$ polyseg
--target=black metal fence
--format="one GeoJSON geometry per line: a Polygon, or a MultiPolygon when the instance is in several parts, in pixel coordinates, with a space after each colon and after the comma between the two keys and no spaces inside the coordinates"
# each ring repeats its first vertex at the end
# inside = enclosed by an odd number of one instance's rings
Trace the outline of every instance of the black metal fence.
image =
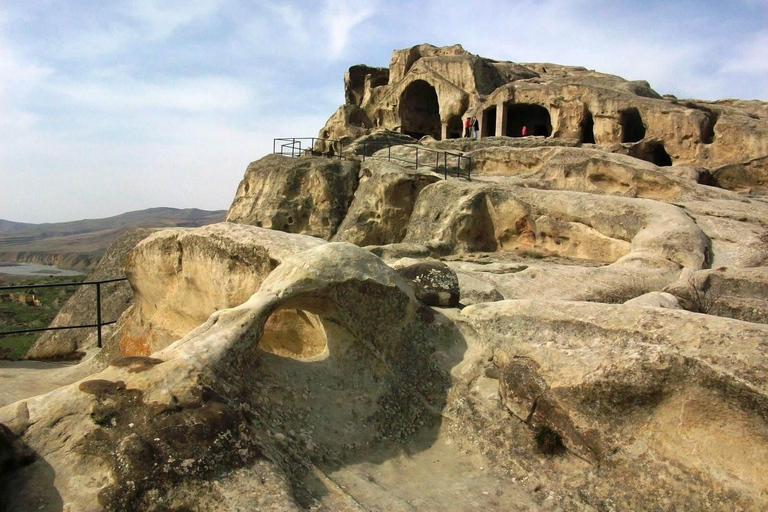
{"type": "MultiPolygon", "coordinates": [[[[369,148],[387,149],[387,160],[401,162],[415,165],[417,170],[421,167],[430,169],[439,174],[443,174],[446,180],[451,175],[471,181],[472,158],[458,153],[410,145],[394,144],[384,141],[362,141],[362,160],[372,156],[368,154],[369,148]],[[414,148],[414,159],[401,155],[392,155],[392,147],[400,146],[414,148]]],[[[343,141],[334,139],[307,137],[301,138],[273,138],[273,153],[293,157],[305,155],[333,157],[343,158],[343,141]],[[323,144],[315,144],[319,141],[323,144]]]]}
{"type": "Polygon", "coordinates": [[[368,155],[367,151],[368,147],[375,146],[387,147],[387,161],[393,160],[415,165],[418,170],[420,166],[428,168],[439,174],[443,174],[445,179],[450,175],[466,179],[471,182],[472,158],[461,154],[416,146],[402,145],[396,145],[383,141],[362,141],[363,148],[362,155],[363,162],[368,155]],[[412,159],[402,156],[392,155],[392,147],[402,146],[415,149],[415,157],[412,159]]]}
{"type": "Polygon", "coordinates": [[[297,157],[303,154],[307,154],[315,156],[322,156],[343,158],[343,141],[334,139],[311,137],[302,137],[298,138],[277,138],[273,139],[273,153],[293,157],[297,157]],[[322,141],[322,146],[315,144],[322,141]],[[309,144],[305,143],[309,140],[309,144]]]}
{"type": "Polygon", "coordinates": [[[56,330],[90,328],[97,328],[98,338],[98,347],[102,348],[102,326],[114,324],[117,320],[102,322],[101,299],[101,284],[123,281],[127,280],[127,277],[113,279],[96,281],[90,281],[63,283],[56,283],[32,285],[26,285],[8,286],[0,287],[0,290],[26,290],[36,288],[43,288],[67,286],[77,286],[96,285],[96,324],[90,324],[71,326],[61,326],[42,328],[27,329],[12,331],[6,331],[0,332],[0,336],[5,335],[13,335],[56,330]]]}

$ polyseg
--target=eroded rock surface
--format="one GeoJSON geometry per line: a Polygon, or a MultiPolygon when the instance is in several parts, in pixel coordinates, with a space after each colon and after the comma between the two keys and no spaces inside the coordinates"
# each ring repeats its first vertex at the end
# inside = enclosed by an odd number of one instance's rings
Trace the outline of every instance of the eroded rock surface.
{"type": "Polygon", "coordinates": [[[129,253],[125,272],[134,291],[134,304],[118,322],[110,344],[120,349],[112,355],[149,355],[183,336],[202,323],[215,311],[232,307],[244,302],[256,291],[267,276],[287,256],[325,243],[316,238],[232,223],[222,223],[194,229],[175,228],[161,231],[144,240],[129,253]]]}
{"type": "Polygon", "coordinates": [[[319,145],[295,159],[272,155],[251,165],[230,209],[231,222],[194,230],[173,229],[154,234],[132,250],[127,271],[137,298],[94,365],[79,364],[61,383],[77,382],[0,408],[0,468],[6,508],[50,510],[508,510],[765,510],[768,505],[768,429],[767,316],[768,207],[759,177],[766,150],[768,109],[763,102],[679,100],[658,94],[647,84],[570,66],[489,61],[459,47],[419,46],[395,52],[389,69],[354,66],[345,79],[347,104],[331,117],[322,135],[341,140],[319,145]],[[451,282],[441,288],[450,300],[419,302],[411,278],[438,268],[451,282]],[[480,140],[453,139],[467,114],[481,118],[480,140]],[[460,156],[474,159],[472,179],[451,177],[460,156]],[[368,142],[386,141],[397,144],[371,153],[368,142]],[[518,136],[525,122],[530,136],[518,136]],[[410,267],[422,273],[401,276],[410,267]]]}
{"type": "MultiPolygon", "coordinates": [[[[97,338],[95,333],[87,334],[82,330],[61,330],[44,332],[26,354],[27,359],[43,359],[72,358],[82,355],[86,349],[96,348],[97,338]]],[[[124,233],[110,245],[94,270],[88,274],[87,281],[109,280],[124,277],[124,262],[129,251],[138,243],[156,230],[137,228],[124,233]]],[[[86,325],[95,323],[96,299],[96,291],[94,286],[81,286],[59,312],[51,324],[52,327],[59,326],[86,325]]],[[[116,320],[133,303],[133,294],[130,286],[126,281],[101,284],[101,304],[103,321],[116,320]]],[[[112,327],[104,327],[103,336],[108,337],[112,327]]]]}
{"type": "Polygon", "coordinates": [[[424,187],[439,180],[437,176],[430,172],[409,171],[389,162],[370,160],[363,164],[360,181],[353,200],[333,240],[350,242],[360,246],[375,245],[386,245],[401,242],[405,236],[416,199],[424,187]]]}
{"type": "Polygon", "coordinates": [[[269,155],[249,165],[227,215],[228,222],[252,225],[280,231],[310,235],[329,240],[336,232],[345,215],[357,188],[359,163],[354,161],[317,158],[295,158],[279,155],[269,155]]]}

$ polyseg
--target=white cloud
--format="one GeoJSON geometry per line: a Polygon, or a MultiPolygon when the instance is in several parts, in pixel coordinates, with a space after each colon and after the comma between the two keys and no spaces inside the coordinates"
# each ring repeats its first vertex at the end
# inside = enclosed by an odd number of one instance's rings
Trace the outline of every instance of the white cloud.
{"type": "Polygon", "coordinates": [[[269,12],[277,16],[282,24],[284,24],[289,30],[289,35],[300,44],[306,44],[309,40],[309,33],[304,23],[304,10],[300,7],[295,7],[286,3],[264,2],[263,4],[269,12]]]}
{"type": "Polygon", "coordinates": [[[739,42],[734,49],[734,54],[726,59],[721,71],[727,73],[738,72],[736,73],[757,74],[768,73],[768,31],[763,31],[747,37],[747,39],[739,42]]]}
{"type": "Polygon", "coordinates": [[[210,16],[219,9],[222,4],[222,0],[130,0],[124,7],[126,14],[141,24],[142,30],[148,34],[151,39],[165,39],[177,29],[199,19],[210,16]]]}
{"type": "Polygon", "coordinates": [[[321,18],[327,29],[329,44],[330,59],[335,59],[341,56],[347,46],[352,30],[375,13],[377,4],[373,1],[339,0],[326,0],[325,6],[322,13],[321,18]]]}
{"type": "Polygon", "coordinates": [[[23,95],[45,80],[53,73],[53,69],[24,59],[16,52],[13,51],[9,45],[0,39],[0,80],[0,101],[8,101],[8,97],[12,95],[23,95]]]}
{"type": "Polygon", "coordinates": [[[66,100],[79,106],[107,111],[121,111],[146,108],[153,109],[170,109],[198,113],[232,110],[247,106],[251,101],[253,88],[228,77],[208,76],[200,76],[188,78],[163,79],[154,82],[139,80],[128,77],[117,76],[110,79],[96,80],[71,81],[53,86],[52,90],[66,100]]]}

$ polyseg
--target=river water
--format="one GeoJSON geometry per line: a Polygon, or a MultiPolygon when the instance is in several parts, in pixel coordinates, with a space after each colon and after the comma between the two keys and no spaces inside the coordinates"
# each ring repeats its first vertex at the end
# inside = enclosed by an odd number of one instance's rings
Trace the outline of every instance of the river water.
{"type": "Polygon", "coordinates": [[[20,276],[35,276],[39,277],[52,276],[81,276],[86,274],[80,271],[72,270],[60,269],[54,266],[37,264],[17,263],[0,263],[0,274],[20,276]]]}

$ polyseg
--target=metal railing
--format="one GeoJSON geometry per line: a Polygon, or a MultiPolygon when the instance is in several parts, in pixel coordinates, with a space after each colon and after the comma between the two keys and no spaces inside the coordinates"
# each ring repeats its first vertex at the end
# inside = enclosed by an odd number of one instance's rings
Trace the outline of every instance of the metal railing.
{"type": "Polygon", "coordinates": [[[127,277],[113,279],[96,281],[90,281],[63,283],[56,283],[32,285],[26,285],[8,286],[0,287],[0,290],[26,290],[36,288],[43,288],[67,286],[77,286],[96,285],[96,311],[97,319],[95,324],[89,324],[73,326],[60,326],[43,328],[25,329],[21,330],[0,332],[0,336],[7,335],[12,335],[48,331],[69,329],[90,328],[97,328],[98,336],[98,347],[102,348],[102,326],[114,324],[117,320],[102,322],[101,301],[101,284],[123,281],[127,280],[127,277]]]}
{"type": "MultiPolygon", "coordinates": [[[[415,165],[417,170],[421,167],[427,167],[439,174],[443,174],[445,179],[450,175],[471,180],[472,158],[458,153],[402,144],[394,144],[384,141],[362,141],[362,160],[374,155],[367,155],[368,148],[378,146],[387,147],[387,161],[398,161],[415,165]],[[405,146],[415,149],[415,159],[410,159],[402,156],[392,155],[392,147],[405,146]],[[425,159],[424,154],[431,155],[425,159]],[[456,166],[450,166],[454,161],[456,166]]],[[[343,141],[332,139],[308,137],[300,138],[273,138],[273,153],[293,157],[297,157],[302,155],[321,156],[344,158],[343,153],[343,141]],[[330,149],[324,151],[315,147],[316,142],[330,143],[330,149]],[[302,141],[311,141],[308,147],[302,147],[302,141]],[[338,154],[333,149],[337,144],[339,148],[338,154]]]]}
{"type": "Polygon", "coordinates": [[[303,154],[309,154],[313,156],[322,156],[343,158],[343,141],[335,139],[311,137],[301,137],[297,138],[277,138],[273,139],[273,153],[293,157],[297,157],[303,154]],[[329,148],[325,150],[316,148],[316,142],[330,143],[329,148]],[[310,141],[308,146],[302,148],[302,141],[310,141]],[[338,152],[334,149],[338,146],[338,152]],[[278,142],[279,144],[279,152],[278,149],[278,142]]]}
{"type": "Polygon", "coordinates": [[[387,150],[387,160],[390,161],[394,160],[415,165],[418,171],[420,165],[423,167],[428,167],[438,174],[443,174],[446,180],[450,174],[459,178],[463,177],[471,181],[472,158],[458,153],[402,144],[396,145],[383,141],[363,141],[362,159],[365,161],[367,155],[367,150],[368,146],[386,146],[387,150]],[[415,157],[413,160],[399,156],[392,156],[391,147],[403,146],[415,149],[415,157]],[[431,156],[424,158],[424,154],[434,154],[434,162],[431,156]],[[448,165],[454,161],[457,163],[452,167],[448,165]],[[420,159],[420,151],[423,157],[420,159]]]}

